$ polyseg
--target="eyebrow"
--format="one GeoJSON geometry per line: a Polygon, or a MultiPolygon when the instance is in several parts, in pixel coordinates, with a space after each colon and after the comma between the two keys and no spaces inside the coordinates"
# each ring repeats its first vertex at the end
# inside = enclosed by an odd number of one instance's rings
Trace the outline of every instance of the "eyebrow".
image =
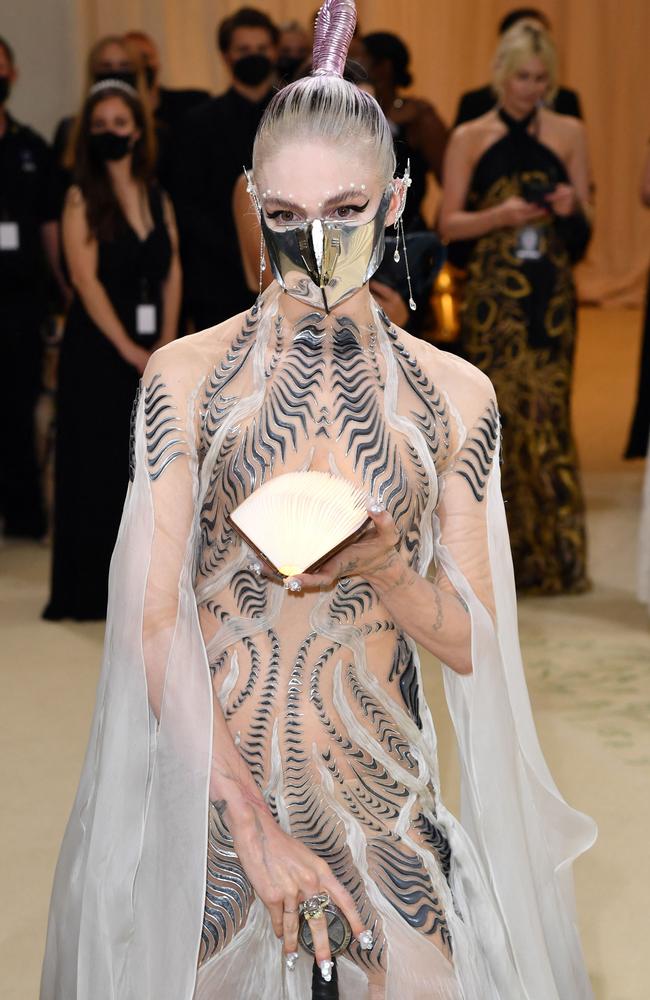
{"type": "MultiPolygon", "coordinates": [[[[357,188],[350,188],[342,191],[324,201],[322,207],[328,209],[341,205],[355,199],[370,200],[367,191],[357,188]]],[[[295,211],[303,211],[303,205],[274,196],[270,196],[263,201],[265,206],[269,204],[282,210],[295,211]]]]}

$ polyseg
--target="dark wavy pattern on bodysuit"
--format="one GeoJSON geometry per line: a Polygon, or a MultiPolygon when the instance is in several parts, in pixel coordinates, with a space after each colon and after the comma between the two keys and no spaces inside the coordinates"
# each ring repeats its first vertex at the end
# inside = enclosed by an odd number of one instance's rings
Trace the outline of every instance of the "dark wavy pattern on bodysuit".
{"type": "MultiPolygon", "coordinates": [[[[291,648],[285,647],[275,627],[239,641],[239,677],[228,697],[225,716],[241,737],[239,750],[261,788],[269,785],[270,746],[276,731],[282,750],[282,800],[293,834],[324,858],[355,899],[363,920],[375,933],[374,949],[364,953],[353,941],[348,954],[374,979],[383,975],[387,951],[381,918],[371,902],[348,845],[343,820],[323,791],[321,770],[330,776],[336,802],[366,834],[369,872],[380,892],[405,921],[450,954],[451,944],[443,907],[423,862],[411,843],[429,852],[447,880],[449,876],[449,847],[432,814],[414,807],[408,843],[393,832],[412,794],[407,782],[419,780],[419,760],[399,722],[364,681],[364,675],[344,646],[306,625],[304,638],[291,648]],[[353,738],[334,707],[331,693],[338,662],[342,696],[368,737],[362,746],[353,738]],[[381,760],[367,748],[381,747],[381,760]],[[385,765],[394,760],[395,775],[385,765]]],[[[201,513],[201,540],[197,576],[203,586],[238,560],[222,592],[202,605],[220,629],[240,617],[254,624],[268,613],[274,586],[241,561],[242,547],[227,525],[224,516],[268,478],[286,469],[307,468],[311,447],[330,449],[339,468],[385,505],[401,530],[404,556],[414,566],[419,556],[420,523],[434,489],[416,446],[386,420],[384,379],[376,352],[363,347],[365,340],[350,319],[342,318],[332,330],[325,330],[321,314],[306,315],[292,332],[275,316],[264,363],[264,392],[247,419],[232,427],[228,417],[239,397],[249,391],[259,315],[251,315],[207,380],[200,400],[202,457],[210,454],[212,463],[201,513]],[[210,450],[217,434],[220,446],[210,450]]],[[[400,709],[421,728],[417,667],[407,640],[387,617],[371,587],[363,579],[341,579],[325,601],[323,619],[337,629],[349,629],[369,644],[381,640],[385,661],[379,681],[400,709]]],[[[437,466],[443,467],[449,458],[450,422],[444,398],[400,339],[391,330],[388,343],[397,363],[404,404],[437,466]]],[[[213,825],[202,961],[217,953],[246,920],[250,886],[238,888],[238,899],[227,901],[219,867],[225,832],[213,825]]],[[[215,676],[227,674],[228,654],[216,657],[215,676]]],[[[270,791],[269,806],[279,817],[280,799],[270,791]]]]}

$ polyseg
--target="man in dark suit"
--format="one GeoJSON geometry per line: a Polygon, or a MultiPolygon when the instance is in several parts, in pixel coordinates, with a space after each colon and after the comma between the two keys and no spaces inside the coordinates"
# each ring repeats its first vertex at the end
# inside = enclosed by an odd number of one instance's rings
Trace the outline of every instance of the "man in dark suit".
{"type": "MultiPolygon", "coordinates": [[[[497,95],[489,84],[480,88],[466,92],[461,96],[458,109],[454,123],[454,128],[464,122],[478,118],[494,107],[497,102],[497,95]]],[[[551,27],[549,20],[544,13],[534,8],[518,8],[505,15],[499,25],[499,35],[502,35],[520,20],[534,20],[540,23],[546,31],[550,31],[551,27]]],[[[581,118],[582,114],[579,97],[576,92],[568,88],[560,87],[551,105],[552,109],[559,113],[581,118]]]]}
{"type": "Polygon", "coordinates": [[[180,232],[187,311],[197,331],[211,326],[249,307],[254,299],[247,286],[242,264],[232,207],[233,189],[245,166],[251,165],[254,136],[264,111],[275,91],[278,29],[266,14],[253,8],[242,8],[220,24],[217,34],[218,45],[233,81],[226,92],[194,109],[185,118],[182,141],[177,150],[174,186],[180,232]]]}
{"type": "Polygon", "coordinates": [[[157,175],[162,186],[173,196],[172,159],[179,137],[179,128],[186,114],[192,109],[209,100],[211,96],[208,91],[201,89],[172,89],[164,87],[160,83],[160,57],[158,49],[152,38],[144,32],[137,30],[131,30],[124,35],[124,42],[136,51],[141,61],[147,84],[151,112],[154,120],[158,145],[157,175]]]}

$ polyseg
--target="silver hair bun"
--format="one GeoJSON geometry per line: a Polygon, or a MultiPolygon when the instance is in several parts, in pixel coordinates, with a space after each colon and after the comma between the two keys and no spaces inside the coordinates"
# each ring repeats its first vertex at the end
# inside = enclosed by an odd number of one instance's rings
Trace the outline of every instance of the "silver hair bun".
{"type": "Polygon", "coordinates": [[[332,75],[343,77],[349,47],[353,37],[357,18],[356,6],[353,0],[325,0],[318,13],[315,25],[313,53],[313,75],[332,75]]]}

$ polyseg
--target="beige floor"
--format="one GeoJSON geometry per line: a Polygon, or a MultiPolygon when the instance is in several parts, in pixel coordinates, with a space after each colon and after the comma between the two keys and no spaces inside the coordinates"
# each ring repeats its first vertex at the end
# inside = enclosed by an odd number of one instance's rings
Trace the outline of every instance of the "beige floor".
{"type": "MultiPolygon", "coordinates": [[[[522,601],[520,610],[521,630],[529,681],[542,743],[557,781],[569,801],[595,816],[601,829],[597,846],[576,865],[578,908],[588,964],[598,1000],[645,1000],[650,994],[650,958],[647,896],[650,885],[648,857],[650,732],[648,725],[648,675],[650,671],[650,636],[647,613],[635,602],[634,587],[641,464],[622,463],[619,457],[630,411],[638,346],[638,313],[593,310],[583,313],[577,364],[575,414],[589,503],[593,591],[586,596],[522,601]]],[[[48,551],[37,546],[11,543],[0,549],[0,681],[0,784],[2,821],[0,831],[0,999],[31,1000],[36,997],[51,877],[60,839],[75,789],[92,708],[102,641],[101,626],[43,623],[37,616],[45,598],[48,551]]],[[[443,783],[450,808],[457,810],[457,770],[453,737],[445,711],[438,666],[426,662],[428,696],[438,724],[443,783]]]]}

